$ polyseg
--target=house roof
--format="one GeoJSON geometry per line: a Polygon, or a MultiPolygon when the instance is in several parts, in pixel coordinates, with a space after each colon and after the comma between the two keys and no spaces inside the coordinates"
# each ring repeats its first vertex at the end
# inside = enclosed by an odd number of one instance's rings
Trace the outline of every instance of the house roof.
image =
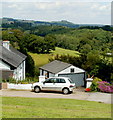
{"type": "Polygon", "coordinates": [[[70,64],[56,60],[55,60],[39,68],[42,69],[43,69],[52,73],[54,73],[54,74],[59,72],[73,65],[71,64],[70,64]]]}
{"type": "Polygon", "coordinates": [[[11,47],[10,50],[7,49],[1,45],[0,46],[0,59],[1,59],[14,67],[17,67],[21,62],[25,60],[26,56],[15,49],[16,48],[11,47]]]}
{"type": "Polygon", "coordinates": [[[16,49],[11,46],[10,45],[10,50],[14,53],[25,59],[26,58],[26,54],[25,56],[24,54],[20,52],[16,49]]]}

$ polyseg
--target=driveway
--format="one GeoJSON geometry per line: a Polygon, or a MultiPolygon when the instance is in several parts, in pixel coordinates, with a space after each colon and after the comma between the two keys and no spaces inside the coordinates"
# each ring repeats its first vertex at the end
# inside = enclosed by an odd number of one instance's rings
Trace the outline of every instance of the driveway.
{"type": "Polygon", "coordinates": [[[75,89],[73,93],[68,95],[63,95],[62,93],[50,92],[43,92],[37,93],[29,91],[13,90],[3,89],[5,90],[0,90],[0,96],[4,96],[19,97],[25,97],[40,98],[59,98],[74,99],[82,100],[95,101],[105,103],[111,104],[111,101],[112,103],[113,105],[113,100],[112,102],[111,100],[111,96],[113,97],[112,95],[107,93],[93,92],[84,92],[84,89],[75,89]]]}

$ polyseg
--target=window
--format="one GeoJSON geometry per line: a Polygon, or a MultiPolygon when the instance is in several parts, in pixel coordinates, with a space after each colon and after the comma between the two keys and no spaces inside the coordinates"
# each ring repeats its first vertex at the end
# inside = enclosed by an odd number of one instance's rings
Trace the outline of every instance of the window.
{"type": "Polygon", "coordinates": [[[54,83],[54,79],[52,78],[48,79],[43,83],[54,83]]]}
{"type": "Polygon", "coordinates": [[[66,83],[64,79],[60,79],[60,83],[66,83]]]}
{"type": "Polygon", "coordinates": [[[56,81],[56,83],[60,83],[60,79],[57,78],[56,81]]]}
{"type": "Polygon", "coordinates": [[[72,73],[74,73],[74,68],[71,68],[70,71],[72,73]]]}
{"type": "Polygon", "coordinates": [[[56,79],[56,83],[66,83],[64,79],[58,78],[56,79]]]}

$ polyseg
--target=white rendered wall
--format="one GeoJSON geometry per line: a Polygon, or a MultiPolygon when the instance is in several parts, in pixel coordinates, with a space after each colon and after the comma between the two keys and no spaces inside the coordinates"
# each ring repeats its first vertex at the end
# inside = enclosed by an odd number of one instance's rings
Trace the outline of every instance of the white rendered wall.
{"type": "Polygon", "coordinates": [[[5,63],[4,62],[0,60],[0,69],[5,70],[10,70],[10,66],[5,63]]]}
{"type": "Polygon", "coordinates": [[[24,80],[25,78],[25,61],[23,61],[14,71],[14,78],[18,80],[24,80]]]}
{"type": "Polygon", "coordinates": [[[32,90],[31,86],[33,85],[31,84],[16,84],[8,83],[8,89],[14,89],[27,90],[32,90]]]}
{"type": "Polygon", "coordinates": [[[23,63],[23,79],[25,79],[25,66],[26,68],[25,64],[25,60],[23,63]]]}
{"type": "Polygon", "coordinates": [[[85,72],[85,71],[79,68],[74,66],[71,66],[65,69],[60,72],[59,72],[54,76],[58,76],[58,74],[66,74],[71,73],[71,69],[74,68],[74,73],[81,73],[85,72]]]}

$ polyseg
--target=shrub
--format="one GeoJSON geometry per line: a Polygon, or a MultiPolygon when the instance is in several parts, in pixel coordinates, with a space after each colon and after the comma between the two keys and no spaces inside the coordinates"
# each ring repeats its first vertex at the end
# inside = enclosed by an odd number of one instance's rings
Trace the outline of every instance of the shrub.
{"type": "Polygon", "coordinates": [[[98,83],[96,82],[92,82],[92,83],[90,87],[91,91],[98,91],[98,83]]]}
{"type": "Polygon", "coordinates": [[[35,64],[33,58],[29,55],[27,53],[26,64],[26,76],[29,77],[34,77],[35,71],[35,64]]]}
{"type": "Polygon", "coordinates": [[[34,78],[33,82],[39,82],[39,78],[34,78]]]}
{"type": "Polygon", "coordinates": [[[97,77],[96,76],[93,80],[93,82],[101,82],[103,80],[101,79],[97,77]]]}
{"type": "Polygon", "coordinates": [[[25,77],[27,78],[23,80],[17,80],[11,77],[9,78],[8,79],[3,81],[3,82],[7,82],[17,84],[28,84],[40,81],[38,79],[38,78],[29,77],[25,77]]]}
{"type": "Polygon", "coordinates": [[[98,82],[99,82],[103,81],[99,78],[96,77],[93,79],[90,89],[91,87],[91,91],[99,91],[98,86],[98,82]]]}
{"type": "Polygon", "coordinates": [[[2,82],[5,83],[8,81],[5,79],[1,79],[1,83],[0,81],[1,84],[2,82]]]}
{"type": "Polygon", "coordinates": [[[98,87],[100,90],[100,91],[109,93],[113,93],[113,84],[111,84],[105,81],[101,81],[103,82],[98,82],[98,87]]]}
{"type": "Polygon", "coordinates": [[[17,83],[17,80],[11,77],[8,79],[7,78],[7,82],[12,83],[17,83]]]}
{"type": "Polygon", "coordinates": [[[35,81],[38,82],[38,80],[36,81],[36,79],[31,77],[25,77],[27,78],[23,80],[19,80],[18,79],[17,84],[30,84],[35,82],[35,81]]]}

